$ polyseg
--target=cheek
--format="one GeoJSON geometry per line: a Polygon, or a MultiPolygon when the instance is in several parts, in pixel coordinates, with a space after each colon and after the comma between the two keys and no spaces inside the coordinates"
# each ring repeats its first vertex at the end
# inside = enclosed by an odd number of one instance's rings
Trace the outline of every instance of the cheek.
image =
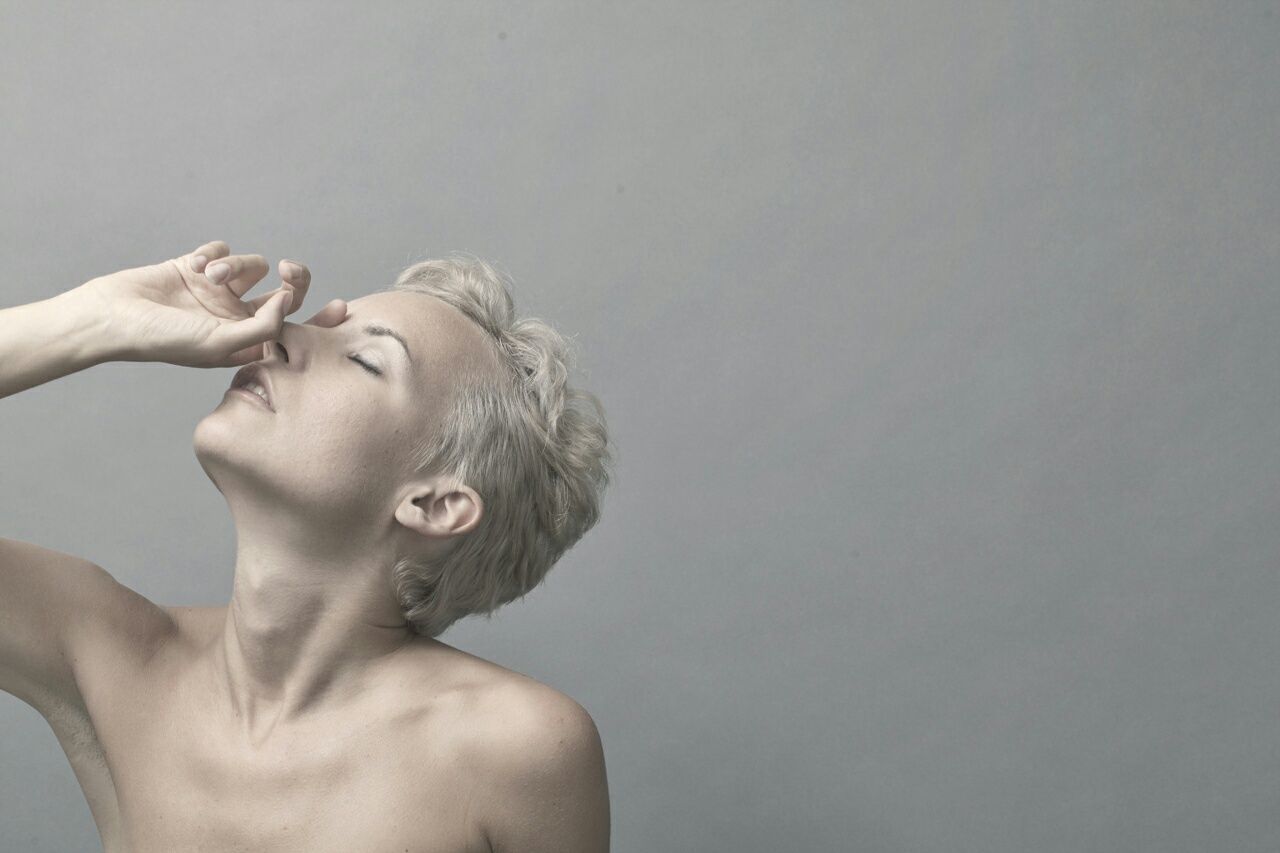
{"type": "Polygon", "coordinates": [[[292,432],[295,450],[291,455],[302,457],[319,468],[333,471],[364,472],[369,476],[382,477],[396,461],[401,432],[387,410],[387,403],[354,394],[342,399],[315,400],[299,417],[292,432]]]}

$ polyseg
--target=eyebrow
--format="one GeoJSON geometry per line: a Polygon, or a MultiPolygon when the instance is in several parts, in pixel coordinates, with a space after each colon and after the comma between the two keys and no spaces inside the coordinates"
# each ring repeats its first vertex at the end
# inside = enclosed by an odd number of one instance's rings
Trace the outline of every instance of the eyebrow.
{"type": "Polygon", "coordinates": [[[387,327],[376,324],[370,324],[365,326],[363,330],[365,334],[372,336],[389,336],[398,341],[403,348],[407,358],[412,365],[413,359],[407,343],[403,337],[397,332],[387,327]]]}

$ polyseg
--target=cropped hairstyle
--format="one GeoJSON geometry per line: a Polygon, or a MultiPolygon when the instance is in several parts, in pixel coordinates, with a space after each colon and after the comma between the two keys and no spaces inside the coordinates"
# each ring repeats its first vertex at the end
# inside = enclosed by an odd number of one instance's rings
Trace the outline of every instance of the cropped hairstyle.
{"type": "Polygon", "coordinates": [[[477,491],[484,509],[478,526],[460,537],[444,556],[430,561],[420,556],[403,556],[392,568],[390,583],[413,632],[434,638],[462,616],[490,613],[507,602],[525,595],[542,581],[554,563],[599,520],[601,497],[614,462],[602,404],[595,395],[567,384],[575,356],[566,338],[541,319],[516,317],[508,278],[483,260],[454,252],[445,258],[422,261],[405,268],[385,291],[409,291],[436,297],[462,312],[485,332],[502,366],[496,378],[490,370],[472,369],[455,376],[455,395],[447,407],[438,430],[424,433],[414,451],[414,470],[417,475],[447,475],[477,491]]]}

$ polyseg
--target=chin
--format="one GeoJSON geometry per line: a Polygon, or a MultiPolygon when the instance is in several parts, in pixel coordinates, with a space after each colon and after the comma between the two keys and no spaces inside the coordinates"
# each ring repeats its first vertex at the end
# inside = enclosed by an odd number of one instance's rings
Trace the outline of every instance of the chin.
{"type": "Polygon", "coordinates": [[[213,482],[218,486],[218,474],[249,466],[258,467],[261,463],[252,458],[259,443],[246,440],[246,425],[238,422],[233,416],[228,418],[221,407],[203,417],[195,427],[192,440],[194,453],[200,465],[213,482]]]}

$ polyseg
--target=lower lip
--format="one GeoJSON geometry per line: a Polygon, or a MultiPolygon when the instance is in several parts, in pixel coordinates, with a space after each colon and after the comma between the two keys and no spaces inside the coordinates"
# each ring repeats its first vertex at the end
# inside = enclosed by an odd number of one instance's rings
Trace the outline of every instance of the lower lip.
{"type": "Polygon", "coordinates": [[[248,391],[242,388],[230,388],[226,393],[245,398],[265,408],[269,411],[274,411],[263,398],[253,392],[248,391]]]}

